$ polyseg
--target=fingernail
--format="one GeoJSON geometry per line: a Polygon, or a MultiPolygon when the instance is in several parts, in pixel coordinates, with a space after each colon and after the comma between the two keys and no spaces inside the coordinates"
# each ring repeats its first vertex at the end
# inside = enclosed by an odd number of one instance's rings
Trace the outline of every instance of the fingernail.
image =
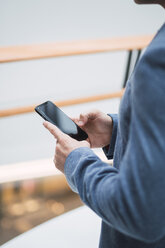
{"type": "Polygon", "coordinates": [[[78,123],[79,125],[83,125],[84,124],[83,121],[79,121],[78,123]]]}

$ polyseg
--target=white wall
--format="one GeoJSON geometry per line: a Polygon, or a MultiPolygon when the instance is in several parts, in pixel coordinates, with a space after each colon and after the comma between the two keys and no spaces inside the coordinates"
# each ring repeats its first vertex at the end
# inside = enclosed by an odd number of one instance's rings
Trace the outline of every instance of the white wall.
{"type": "MultiPolygon", "coordinates": [[[[100,1],[96,0],[72,0],[68,1],[64,0],[56,1],[58,0],[0,0],[0,44],[1,46],[72,40],[101,38],[139,34],[146,34],[155,33],[164,21],[164,10],[157,6],[138,6],[131,0],[104,0],[100,1]]],[[[29,104],[36,104],[48,99],[55,100],[70,98],[102,93],[111,92],[120,88],[122,83],[125,66],[126,52],[113,53],[41,60],[12,63],[4,64],[0,64],[0,109],[19,106],[29,104]]],[[[42,126],[42,120],[35,114],[29,114],[18,116],[0,119],[0,164],[4,164],[21,161],[48,157],[53,155],[54,147],[54,141],[42,126]]],[[[100,103],[87,104],[75,107],[64,108],[65,112],[71,115],[75,115],[89,108],[97,107],[106,112],[117,112],[119,101],[115,100],[112,101],[104,101],[100,103]]]]}

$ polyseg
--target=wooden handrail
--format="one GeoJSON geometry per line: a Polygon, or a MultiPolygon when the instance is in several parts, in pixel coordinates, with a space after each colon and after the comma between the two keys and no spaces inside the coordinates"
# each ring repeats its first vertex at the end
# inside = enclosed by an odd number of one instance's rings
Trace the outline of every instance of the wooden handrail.
{"type": "MultiPolygon", "coordinates": [[[[72,42],[59,42],[47,44],[33,45],[16,46],[8,47],[0,47],[0,63],[12,62],[28,60],[48,58],[52,57],[56,57],[76,55],[97,53],[114,51],[129,50],[140,50],[146,47],[152,39],[154,35],[147,35],[145,36],[137,36],[117,38],[113,38],[101,40],[76,41],[72,42]]],[[[120,97],[124,94],[122,89],[121,91],[114,93],[100,95],[87,97],[76,99],[55,102],[60,107],[79,104],[115,98],[120,97]]],[[[33,104],[32,106],[28,106],[10,109],[0,110],[0,117],[4,117],[9,116],[33,112],[35,107],[33,104]]]]}
{"type": "MultiPolygon", "coordinates": [[[[98,95],[87,97],[75,99],[60,101],[56,101],[55,104],[60,107],[68,106],[73,105],[81,104],[86,103],[103,100],[109,99],[118,98],[122,97],[124,90],[123,90],[113,93],[98,95]]],[[[16,115],[22,114],[29,113],[33,112],[36,105],[31,105],[33,106],[29,106],[16,108],[1,110],[0,111],[0,117],[4,117],[16,115]]]]}
{"type": "Polygon", "coordinates": [[[0,63],[12,62],[28,60],[41,59],[55,57],[70,56],[75,55],[88,54],[105,52],[125,50],[137,50],[145,48],[153,38],[153,35],[147,35],[143,36],[137,36],[117,38],[113,38],[101,40],[93,40],[66,42],[58,42],[54,43],[29,45],[18,46],[0,47],[0,63]]]}

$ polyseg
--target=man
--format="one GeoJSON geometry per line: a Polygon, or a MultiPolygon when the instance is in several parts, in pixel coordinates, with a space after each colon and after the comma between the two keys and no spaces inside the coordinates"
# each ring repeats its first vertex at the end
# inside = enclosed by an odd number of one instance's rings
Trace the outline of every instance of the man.
{"type": "MultiPolygon", "coordinates": [[[[75,120],[88,134],[88,140],[79,142],[62,133],[58,128],[48,122],[44,122],[44,126],[53,134],[57,141],[54,161],[57,168],[64,172],[71,187],[76,192],[78,192],[82,200],[102,218],[102,227],[100,241],[100,248],[165,248],[165,195],[164,191],[165,187],[165,23],[159,31],[137,64],[135,69],[131,77],[128,81],[125,93],[120,104],[119,119],[117,115],[107,115],[98,111],[92,111],[88,113],[80,115],[79,119],[75,120]],[[114,168],[103,162],[90,150],[94,147],[103,147],[107,157],[114,159],[114,168]]],[[[136,3],[152,3],[159,4],[165,7],[165,0],[136,0],[136,3]]]]}

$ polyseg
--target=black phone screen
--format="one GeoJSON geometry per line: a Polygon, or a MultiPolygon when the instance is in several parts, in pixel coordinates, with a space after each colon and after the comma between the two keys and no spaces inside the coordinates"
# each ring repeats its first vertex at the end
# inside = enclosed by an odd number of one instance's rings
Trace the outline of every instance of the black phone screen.
{"type": "Polygon", "coordinates": [[[88,135],[75,123],[60,109],[53,103],[50,101],[48,101],[40,105],[35,108],[35,111],[39,114],[46,120],[57,126],[61,131],[67,134],[73,138],[79,141],[84,140],[88,138],[88,135]]]}

